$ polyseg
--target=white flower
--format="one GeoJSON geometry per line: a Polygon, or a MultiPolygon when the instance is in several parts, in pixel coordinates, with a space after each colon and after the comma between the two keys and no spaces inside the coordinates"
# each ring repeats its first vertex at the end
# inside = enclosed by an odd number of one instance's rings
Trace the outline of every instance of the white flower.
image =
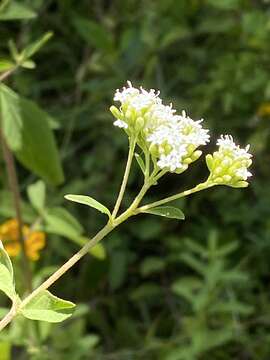
{"type": "Polygon", "coordinates": [[[123,121],[119,119],[113,122],[114,126],[118,126],[116,127],[127,129],[128,127],[128,125],[123,121]]]}
{"type": "Polygon", "coordinates": [[[242,180],[246,181],[248,177],[252,176],[252,174],[246,169],[248,168],[243,167],[238,169],[237,169],[235,173],[237,177],[241,178],[242,180]]]}
{"type": "Polygon", "coordinates": [[[161,99],[159,97],[159,92],[157,92],[153,89],[150,89],[150,91],[147,91],[141,87],[138,89],[133,87],[131,82],[128,80],[128,88],[124,87],[121,92],[117,89],[114,97],[114,101],[119,101],[122,106],[127,106],[131,108],[130,110],[140,111],[149,107],[155,104],[161,103],[161,99]]]}
{"type": "Polygon", "coordinates": [[[204,145],[208,142],[210,137],[207,130],[202,128],[201,121],[203,120],[195,121],[185,115],[187,114],[183,111],[182,116],[175,115],[166,123],[158,127],[147,137],[147,141],[151,143],[151,145],[159,145],[158,150],[160,155],[162,154],[157,164],[161,168],[169,168],[171,172],[177,169],[178,171],[186,167],[185,159],[192,159],[187,161],[189,164],[197,159],[192,157],[192,155],[198,146],[204,145]],[[165,151],[166,155],[162,155],[165,151]]]}
{"type": "Polygon", "coordinates": [[[125,129],[128,135],[134,134],[139,135],[138,145],[145,149],[147,146],[151,152],[153,158],[159,168],[175,172],[185,171],[189,164],[194,161],[200,156],[201,152],[195,150],[201,145],[205,145],[209,140],[208,130],[204,129],[201,124],[203,120],[194,121],[183,111],[181,115],[177,115],[171,104],[169,106],[163,104],[158,92],[153,89],[147,91],[140,86],[140,89],[134,88],[130,82],[128,82],[128,87],[124,87],[121,91],[117,90],[113,99],[121,103],[119,109],[112,105],[111,110],[116,119],[114,125],[125,129]]]}

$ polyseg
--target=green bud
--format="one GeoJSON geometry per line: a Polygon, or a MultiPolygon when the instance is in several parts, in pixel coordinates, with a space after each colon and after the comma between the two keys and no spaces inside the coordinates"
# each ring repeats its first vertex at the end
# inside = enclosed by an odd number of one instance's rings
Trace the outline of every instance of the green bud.
{"type": "Polygon", "coordinates": [[[221,174],[223,172],[223,168],[220,166],[216,167],[214,170],[214,174],[221,174]]]}
{"type": "Polygon", "coordinates": [[[232,178],[230,175],[224,175],[223,178],[224,182],[227,183],[231,182],[232,178]]]}
{"type": "Polygon", "coordinates": [[[186,158],[183,160],[184,165],[185,164],[189,164],[188,165],[192,163],[194,160],[191,159],[193,158],[188,158],[190,157],[186,158]]]}
{"type": "Polygon", "coordinates": [[[154,156],[157,157],[159,156],[158,146],[154,144],[151,144],[149,148],[150,153],[154,156]]]}
{"type": "Polygon", "coordinates": [[[196,161],[202,154],[202,151],[200,150],[196,150],[191,156],[192,161],[196,161]]]}
{"type": "Polygon", "coordinates": [[[218,184],[222,184],[224,182],[222,177],[218,177],[214,179],[214,182],[218,184]]]}
{"type": "Polygon", "coordinates": [[[196,147],[192,144],[190,144],[187,148],[188,154],[190,154],[194,152],[195,148],[196,147]]]}
{"type": "Polygon", "coordinates": [[[205,158],[207,166],[210,172],[212,171],[213,163],[213,156],[211,154],[207,154],[205,158]]]}
{"type": "Polygon", "coordinates": [[[116,119],[122,119],[123,117],[123,115],[122,114],[116,106],[111,106],[110,109],[111,112],[116,119]]]}
{"type": "Polygon", "coordinates": [[[135,125],[135,130],[137,131],[141,131],[143,129],[144,125],[144,119],[142,117],[138,117],[136,120],[135,125]]]}
{"type": "Polygon", "coordinates": [[[248,186],[250,184],[246,181],[240,181],[236,182],[237,183],[231,185],[231,187],[238,188],[244,188],[248,186]]]}
{"type": "Polygon", "coordinates": [[[174,171],[176,174],[180,174],[187,170],[188,166],[186,163],[185,165],[183,165],[181,169],[177,169],[174,171]]]}

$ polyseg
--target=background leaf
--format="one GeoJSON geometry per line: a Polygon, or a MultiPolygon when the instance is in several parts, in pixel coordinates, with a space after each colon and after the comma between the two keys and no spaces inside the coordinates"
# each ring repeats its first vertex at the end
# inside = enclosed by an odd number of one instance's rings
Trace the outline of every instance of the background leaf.
{"type": "Polygon", "coordinates": [[[42,110],[33,102],[19,96],[5,85],[0,84],[0,108],[4,134],[9,147],[14,151],[17,158],[24,166],[43,178],[50,183],[57,185],[63,182],[64,178],[59,156],[54,137],[51,129],[49,125],[50,116],[42,110]]]}
{"type": "Polygon", "coordinates": [[[28,197],[32,205],[37,211],[41,211],[44,210],[45,202],[46,191],[46,187],[43,181],[40,180],[35,183],[28,186],[27,191],[28,197]]]}
{"type": "Polygon", "coordinates": [[[36,17],[36,13],[27,5],[21,2],[12,0],[8,2],[6,6],[2,7],[0,11],[0,21],[3,20],[1,21],[19,20],[32,19],[36,17]]]}

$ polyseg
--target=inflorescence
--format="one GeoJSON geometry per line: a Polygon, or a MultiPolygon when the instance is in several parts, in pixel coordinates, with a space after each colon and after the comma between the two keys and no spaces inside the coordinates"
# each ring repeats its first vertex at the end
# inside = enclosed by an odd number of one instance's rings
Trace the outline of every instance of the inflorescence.
{"type": "MultiPolygon", "coordinates": [[[[130,82],[128,82],[128,87],[124,87],[121,91],[117,90],[114,97],[114,101],[120,102],[119,109],[115,106],[111,106],[110,110],[116,119],[114,125],[124,129],[128,136],[135,138],[138,145],[145,152],[150,152],[153,163],[158,168],[170,172],[181,173],[187,169],[190,164],[198,159],[201,155],[203,151],[197,149],[202,145],[206,145],[210,140],[209,130],[203,128],[202,124],[203,120],[194,121],[183,111],[181,115],[176,114],[176,110],[173,109],[172,104],[168,105],[163,104],[158,92],[152,89],[148,92],[140,86],[140,89],[134,88],[130,82]]],[[[244,187],[248,185],[246,180],[251,174],[247,169],[252,164],[251,156],[248,152],[249,146],[244,149],[235,144],[231,136],[226,135],[217,140],[218,150],[211,155],[206,155],[206,160],[210,173],[209,180],[217,184],[223,184],[235,187],[244,187]]]]}

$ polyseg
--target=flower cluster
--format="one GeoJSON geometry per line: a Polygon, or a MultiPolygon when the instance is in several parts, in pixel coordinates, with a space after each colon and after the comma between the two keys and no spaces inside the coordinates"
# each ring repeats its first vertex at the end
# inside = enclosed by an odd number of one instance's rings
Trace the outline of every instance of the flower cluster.
{"type": "Polygon", "coordinates": [[[243,149],[236,145],[232,137],[233,136],[226,135],[220,137],[217,142],[218,147],[219,145],[218,151],[214,152],[213,155],[208,154],[206,157],[206,160],[210,173],[209,181],[210,180],[215,183],[220,184],[228,185],[234,187],[244,187],[248,186],[248,182],[246,181],[252,174],[248,170],[248,169],[252,163],[251,159],[252,155],[248,153],[249,145],[244,149],[243,149]]]}
{"type": "MultiPolygon", "coordinates": [[[[8,254],[13,257],[17,256],[21,251],[21,245],[19,241],[19,225],[17,219],[11,219],[0,225],[0,240],[2,241],[5,248],[8,254]]],[[[37,261],[40,256],[39,251],[45,247],[45,233],[38,231],[31,231],[30,227],[24,224],[22,229],[25,243],[26,254],[29,259],[33,261],[37,261]]]]}
{"type": "Polygon", "coordinates": [[[160,169],[165,169],[172,172],[180,173],[186,170],[189,164],[198,159],[202,152],[196,149],[201,145],[205,145],[209,140],[208,130],[203,129],[201,124],[202,120],[194,121],[183,112],[182,115],[177,115],[175,110],[170,106],[163,104],[158,92],[152,89],[148,92],[142,88],[138,89],[133,87],[128,81],[128,88],[124,87],[122,91],[117,90],[113,100],[118,101],[122,104],[119,109],[112,105],[110,110],[116,118],[114,125],[125,129],[128,135],[136,134],[138,138],[138,145],[143,148],[148,147],[153,159],[160,169]]]}
{"type": "MultiPolygon", "coordinates": [[[[179,116],[172,107],[172,103],[168,106],[163,104],[158,92],[154,90],[146,91],[141,87],[140,89],[134,88],[129,81],[128,86],[116,91],[114,100],[120,102],[120,108],[112,106],[110,110],[116,118],[114,125],[124,129],[129,136],[136,137],[137,143],[143,150],[149,151],[154,164],[159,168],[171,172],[180,173],[186,170],[190,164],[199,158],[202,152],[197,148],[202,145],[206,145],[211,140],[207,130],[202,127],[202,120],[195,121],[186,115],[185,110],[179,116]]],[[[231,136],[225,135],[220,138],[217,142],[219,149],[212,155],[207,155],[206,159],[210,174],[209,180],[217,184],[224,184],[235,187],[243,187],[248,185],[246,180],[251,174],[247,169],[252,163],[250,154],[248,153],[249,147],[242,149],[235,144],[231,136]]]]}

